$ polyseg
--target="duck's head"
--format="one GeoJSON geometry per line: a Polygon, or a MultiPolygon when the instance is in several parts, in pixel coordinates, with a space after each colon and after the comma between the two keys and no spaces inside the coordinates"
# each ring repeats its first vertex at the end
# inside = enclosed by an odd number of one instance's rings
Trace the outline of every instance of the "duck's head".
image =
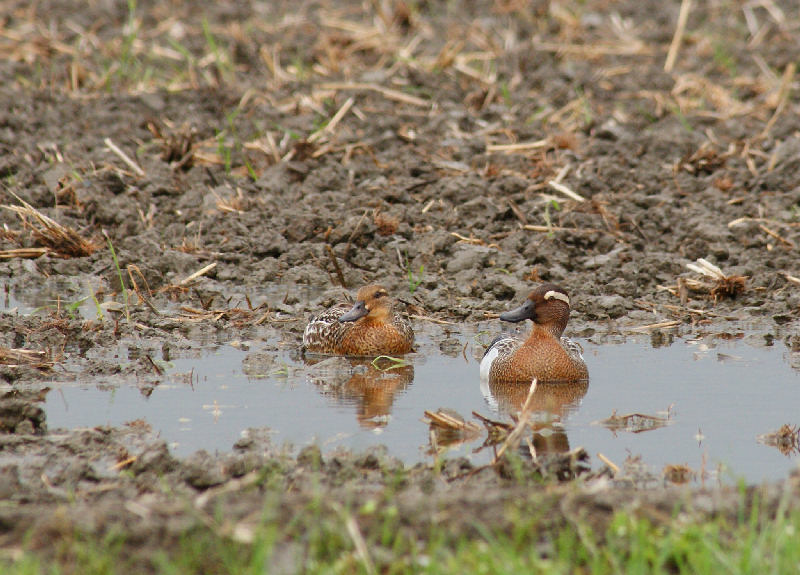
{"type": "Polygon", "coordinates": [[[543,326],[555,328],[554,332],[562,333],[568,320],[570,309],[570,298],[564,289],[554,284],[543,284],[532,291],[522,305],[517,308],[503,313],[499,316],[501,320],[515,323],[529,319],[535,323],[543,326]]]}
{"type": "Polygon", "coordinates": [[[392,301],[387,291],[383,286],[377,285],[371,285],[360,288],[357,294],[356,301],[352,308],[344,314],[338,318],[338,322],[349,322],[356,321],[364,317],[377,321],[384,320],[390,315],[392,306],[392,301]]]}

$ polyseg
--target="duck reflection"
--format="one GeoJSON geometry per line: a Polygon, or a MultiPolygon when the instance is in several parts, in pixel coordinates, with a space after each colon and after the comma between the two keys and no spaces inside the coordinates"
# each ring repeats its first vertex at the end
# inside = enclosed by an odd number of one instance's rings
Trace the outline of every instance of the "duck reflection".
{"type": "Polygon", "coordinates": [[[386,426],[390,419],[392,406],[396,395],[405,391],[412,383],[414,376],[414,368],[409,362],[380,357],[374,360],[359,358],[332,357],[320,360],[306,357],[305,362],[308,367],[308,378],[321,392],[325,396],[333,399],[335,403],[342,405],[353,405],[356,409],[356,418],[361,428],[374,429],[386,426]]]}
{"type": "MultiPolygon", "coordinates": [[[[562,424],[563,420],[579,406],[581,399],[587,394],[589,383],[587,379],[578,381],[551,383],[539,382],[531,399],[532,412],[531,425],[534,431],[533,444],[537,454],[565,453],[570,449],[568,438],[562,424]]],[[[524,405],[528,394],[529,386],[517,383],[489,382],[481,380],[481,390],[488,405],[495,411],[501,414],[518,414],[524,405]]]]}

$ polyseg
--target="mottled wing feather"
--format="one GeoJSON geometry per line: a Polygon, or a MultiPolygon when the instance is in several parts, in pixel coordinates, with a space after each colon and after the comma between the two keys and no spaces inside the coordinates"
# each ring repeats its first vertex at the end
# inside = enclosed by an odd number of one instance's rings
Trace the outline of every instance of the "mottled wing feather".
{"type": "Polygon", "coordinates": [[[343,338],[348,326],[338,321],[338,318],[344,314],[351,306],[344,304],[339,304],[311,317],[304,331],[303,338],[303,347],[306,351],[321,353],[331,353],[333,350],[333,346],[343,338]]]}
{"type": "Polygon", "coordinates": [[[561,337],[560,341],[561,341],[562,346],[572,358],[577,359],[584,361],[583,355],[582,354],[583,350],[581,345],[577,342],[570,339],[566,337],[561,337]]]}
{"type": "Polygon", "coordinates": [[[493,339],[485,351],[483,357],[487,355],[489,351],[494,349],[502,354],[510,353],[522,343],[519,340],[506,334],[500,334],[493,339]]]}
{"type": "Polygon", "coordinates": [[[408,341],[413,345],[414,341],[414,333],[411,324],[403,316],[396,312],[393,317],[393,324],[400,333],[403,338],[408,341]]]}

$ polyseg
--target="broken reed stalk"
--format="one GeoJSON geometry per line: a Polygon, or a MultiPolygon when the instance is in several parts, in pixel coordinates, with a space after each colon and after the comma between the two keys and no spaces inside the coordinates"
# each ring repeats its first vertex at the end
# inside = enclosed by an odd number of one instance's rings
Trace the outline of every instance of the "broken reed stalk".
{"type": "Polygon", "coordinates": [[[144,177],[146,175],[142,168],[113,142],[110,138],[105,138],[104,142],[109,149],[114,153],[140,177],[144,177]]]}
{"type": "Polygon", "coordinates": [[[128,276],[133,289],[141,301],[142,301],[157,315],[162,315],[150,299],[152,296],[152,292],[146,279],[137,265],[133,264],[129,264],[127,267],[128,276]],[[148,295],[145,295],[140,288],[135,277],[134,272],[138,275],[144,285],[148,295]]]}
{"type": "Polygon", "coordinates": [[[664,67],[665,72],[672,72],[685,30],[691,8],[692,0],[682,0],[675,32],[667,56],[664,67]]]}
{"type": "Polygon", "coordinates": [[[355,101],[351,95],[347,100],[326,125],[312,134],[307,140],[308,143],[313,143],[322,138],[323,135],[333,132],[339,123],[353,105],[355,101]]]}
{"type": "MultiPolygon", "coordinates": [[[[23,226],[29,228],[37,241],[53,252],[63,257],[81,257],[90,255],[98,248],[95,244],[81,237],[76,231],[57,222],[37,210],[13,192],[7,191],[20,202],[21,206],[5,205],[4,208],[14,212],[19,216],[23,226]]],[[[28,252],[24,257],[39,257],[26,250],[20,253],[28,252]]],[[[15,257],[23,257],[22,254],[15,257]]]]}
{"type": "Polygon", "coordinates": [[[619,472],[620,468],[604,455],[602,453],[598,453],[598,458],[610,468],[615,477],[619,472]]]}
{"type": "Polygon", "coordinates": [[[476,432],[481,428],[476,423],[466,421],[455,413],[451,413],[440,408],[438,411],[434,412],[427,410],[423,414],[428,418],[430,426],[452,431],[459,431],[476,432]]]}
{"type": "Polygon", "coordinates": [[[374,575],[376,572],[375,566],[370,557],[367,544],[359,528],[354,516],[348,513],[345,522],[346,528],[356,550],[356,554],[368,575],[374,575]]]}
{"type": "Polygon", "coordinates": [[[550,143],[550,139],[542,139],[537,141],[511,144],[490,144],[486,146],[487,153],[498,152],[511,153],[515,153],[530,150],[537,150],[548,146],[550,143]]]}
{"type": "Polygon", "coordinates": [[[552,181],[548,181],[548,185],[557,191],[561,193],[569,198],[579,202],[584,202],[585,198],[579,194],[575,192],[563,184],[555,180],[550,180],[552,181]]]}
{"type": "Polygon", "coordinates": [[[325,83],[319,87],[324,90],[343,90],[372,91],[376,92],[388,99],[412,105],[423,107],[430,107],[431,103],[423,99],[412,96],[399,91],[384,87],[377,84],[367,83],[325,83]]]}
{"type": "Polygon", "coordinates": [[[29,259],[34,259],[42,256],[49,252],[49,248],[20,248],[16,249],[4,250],[0,251],[0,259],[12,259],[16,258],[29,259]]]}
{"type": "Polygon", "coordinates": [[[12,367],[28,366],[40,369],[48,369],[53,366],[53,362],[48,360],[46,352],[42,351],[12,348],[0,347],[0,364],[12,367]]]}
{"type": "Polygon", "coordinates": [[[212,263],[207,265],[180,281],[178,285],[181,286],[185,286],[190,283],[206,274],[212,270],[217,266],[217,262],[212,263]]]}
{"type": "Polygon", "coordinates": [[[524,224],[522,228],[529,231],[541,232],[545,233],[556,232],[590,233],[609,233],[604,230],[593,228],[574,228],[558,226],[549,226],[529,224],[524,224]]]}
{"type": "Polygon", "coordinates": [[[497,463],[505,452],[510,447],[514,447],[518,444],[523,433],[527,426],[532,410],[532,400],[537,387],[537,379],[534,378],[529,388],[526,399],[520,411],[518,420],[516,426],[507,437],[503,444],[494,457],[493,464],[497,463]]]}

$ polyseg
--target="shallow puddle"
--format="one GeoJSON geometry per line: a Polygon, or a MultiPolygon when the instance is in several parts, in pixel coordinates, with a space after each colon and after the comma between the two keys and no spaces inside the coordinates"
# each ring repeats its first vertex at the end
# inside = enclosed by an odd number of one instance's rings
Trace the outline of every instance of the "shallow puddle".
{"type": "MultiPolygon", "coordinates": [[[[410,357],[409,367],[382,362],[383,372],[368,364],[354,365],[340,358],[317,363],[297,361],[295,354],[260,351],[256,342],[247,352],[228,346],[216,348],[202,358],[173,360],[163,381],[147,397],[132,385],[103,390],[93,386],[55,384],[45,400],[49,428],[123,424],[134,419],[146,419],[180,455],[199,450],[229,450],[245,427],[270,427],[277,443],[289,442],[301,446],[315,441],[326,451],[339,445],[356,449],[384,443],[392,454],[410,463],[430,458],[429,426],[423,420],[424,411],[449,407],[471,422],[473,410],[492,419],[510,421],[507,411],[524,400],[524,390],[487,390],[480,387],[474,332],[448,335],[445,355],[438,346],[446,335],[434,328],[420,338],[420,352],[410,357]]],[[[758,442],[756,436],[776,430],[784,424],[796,425],[800,393],[800,374],[789,365],[789,351],[781,344],[761,348],[735,342],[716,343],[710,348],[703,343],[678,340],[670,346],[655,348],[644,338],[614,345],[581,341],[592,379],[588,387],[540,389],[534,399],[540,412],[535,446],[540,450],[561,450],[582,446],[590,453],[595,468],[601,466],[599,454],[621,466],[629,456],[639,456],[649,470],[659,474],[665,465],[686,464],[697,474],[708,471],[707,481],[731,482],[742,477],[752,482],[784,478],[797,463],[796,456],[758,442]],[[599,423],[615,415],[642,414],[656,419],[633,418],[612,429],[599,423]]],[[[480,464],[491,460],[492,448],[476,451],[487,437],[482,425],[470,441],[450,446],[449,456],[467,455],[480,464]]]]}

